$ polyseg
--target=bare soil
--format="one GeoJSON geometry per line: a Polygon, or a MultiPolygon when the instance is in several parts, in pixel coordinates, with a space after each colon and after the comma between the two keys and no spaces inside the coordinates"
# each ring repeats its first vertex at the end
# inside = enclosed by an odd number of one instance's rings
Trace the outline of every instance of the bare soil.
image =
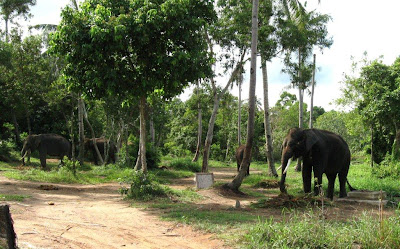
{"type": "MultiPolygon", "coordinates": [[[[193,249],[222,248],[231,248],[222,241],[217,239],[215,235],[196,230],[189,226],[160,220],[157,216],[157,212],[131,207],[129,202],[122,199],[118,191],[121,186],[117,183],[90,185],[42,183],[12,180],[0,175],[0,194],[25,195],[31,196],[22,202],[8,201],[14,222],[14,226],[18,239],[19,248],[155,248],[193,249]]],[[[211,188],[197,191],[205,198],[198,201],[199,208],[205,208],[211,210],[224,210],[235,207],[239,201],[241,210],[263,216],[272,217],[278,220],[282,219],[282,203],[289,203],[286,197],[280,202],[280,197],[265,188],[256,189],[266,196],[272,197],[273,202],[276,206],[267,205],[263,208],[254,209],[248,206],[257,199],[243,194],[224,191],[219,188],[211,188]]],[[[340,202],[333,201],[327,207],[327,217],[331,219],[347,219],[355,217],[365,211],[378,212],[378,207],[363,204],[340,202]]],[[[212,168],[216,181],[230,182],[236,173],[234,168],[212,168]]],[[[193,178],[177,179],[170,187],[181,189],[195,187],[193,178]]],[[[393,211],[385,208],[385,215],[392,215],[393,211]]],[[[6,204],[3,200],[0,204],[6,204]]]]}

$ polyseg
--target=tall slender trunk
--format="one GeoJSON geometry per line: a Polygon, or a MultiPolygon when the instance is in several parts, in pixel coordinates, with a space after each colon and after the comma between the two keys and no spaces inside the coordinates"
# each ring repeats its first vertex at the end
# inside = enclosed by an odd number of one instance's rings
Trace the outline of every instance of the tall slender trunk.
{"type": "Polygon", "coordinates": [[[26,110],[26,118],[28,131],[28,135],[31,135],[32,133],[30,118],[30,114],[28,109],[26,107],[25,112],[26,110]]]}
{"type": "Polygon", "coordinates": [[[149,123],[150,121],[149,126],[150,126],[149,129],[151,141],[154,146],[155,146],[155,134],[154,121],[154,117],[153,119],[154,113],[152,107],[150,110],[150,118],[149,123]]]}
{"type": "Polygon", "coordinates": [[[80,94],[79,93],[78,102],[78,120],[79,138],[79,152],[78,159],[81,166],[83,166],[84,162],[84,126],[83,115],[84,117],[83,110],[83,101],[80,94]]]}
{"type": "Polygon", "coordinates": [[[269,104],[268,87],[268,83],[267,64],[266,60],[262,57],[262,63],[261,61],[263,79],[264,103],[264,126],[266,143],[267,161],[268,161],[269,175],[277,177],[278,175],[275,168],[273,154],[272,135],[270,119],[269,104]]]}
{"type": "Polygon", "coordinates": [[[314,54],[313,57],[313,65],[312,82],[311,98],[310,109],[309,127],[311,130],[313,127],[313,108],[314,108],[313,104],[314,96],[315,78],[316,60],[316,54],[314,54]]]}
{"type": "Polygon", "coordinates": [[[215,89],[214,94],[214,102],[213,109],[209,122],[207,134],[205,144],[203,151],[203,153],[202,172],[208,172],[208,162],[210,151],[211,143],[212,145],[213,132],[216,118],[219,107],[220,96],[215,89]]]}
{"type": "Polygon", "coordinates": [[[145,118],[146,100],[146,96],[141,96],[140,99],[140,159],[143,173],[147,173],[146,151],[146,122],[145,118]]]}
{"type": "Polygon", "coordinates": [[[374,165],[374,148],[373,143],[374,135],[374,131],[373,133],[374,129],[372,125],[371,126],[371,167],[375,166],[374,165]]]}
{"type": "Polygon", "coordinates": [[[71,117],[71,118],[70,122],[68,122],[68,120],[65,121],[67,121],[67,125],[68,127],[68,123],[70,123],[70,128],[69,126],[71,141],[71,158],[73,166],[73,174],[76,175],[76,166],[75,149],[75,143],[74,126],[74,116],[75,118],[74,106],[72,106],[71,117]]]}
{"type": "Polygon", "coordinates": [[[202,138],[202,111],[200,101],[200,88],[199,79],[197,82],[197,93],[198,101],[197,105],[198,111],[198,133],[196,151],[194,157],[192,160],[192,162],[197,162],[200,154],[202,138]]]}
{"type": "Polygon", "coordinates": [[[258,29],[258,0],[253,0],[252,17],[252,31],[251,54],[250,82],[249,91],[249,110],[247,130],[247,139],[242,162],[240,168],[239,172],[233,180],[232,182],[227,184],[227,187],[233,190],[238,190],[242,183],[242,182],[246,175],[249,166],[253,140],[254,130],[255,108],[255,104],[256,100],[255,98],[256,80],[257,58],[257,51],[258,29]]]}
{"type": "Polygon", "coordinates": [[[16,144],[20,147],[22,145],[20,137],[20,134],[19,125],[17,121],[15,108],[13,108],[11,109],[12,115],[12,120],[14,127],[15,140],[16,144]]]}
{"type": "MultiPolygon", "coordinates": [[[[304,93],[303,84],[302,82],[299,82],[299,87],[298,85],[299,91],[299,128],[303,128],[303,97],[304,93]]],[[[299,48],[298,51],[298,76],[300,80],[302,75],[301,70],[302,66],[301,61],[301,48],[299,48]]],[[[299,172],[300,170],[301,172],[301,158],[298,158],[297,163],[295,170],[299,172]]]]}
{"type": "MultiPolygon", "coordinates": [[[[83,114],[84,119],[86,122],[90,130],[92,136],[92,140],[95,151],[100,163],[100,165],[104,165],[104,161],[98,148],[96,138],[94,131],[94,130],[88,119],[88,116],[83,99],[81,99],[81,102],[83,114]]],[[[106,153],[106,148],[104,148],[104,153],[106,153]]],[[[106,141],[104,141],[104,146],[106,143],[106,141]]]]}
{"type": "Polygon", "coordinates": [[[238,101],[238,133],[237,137],[238,141],[238,145],[241,145],[241,109],[242,103],[241,98],[242,86],[243,78],[241,73],[240,72],[238,83],[239,92],[238,101]]]}

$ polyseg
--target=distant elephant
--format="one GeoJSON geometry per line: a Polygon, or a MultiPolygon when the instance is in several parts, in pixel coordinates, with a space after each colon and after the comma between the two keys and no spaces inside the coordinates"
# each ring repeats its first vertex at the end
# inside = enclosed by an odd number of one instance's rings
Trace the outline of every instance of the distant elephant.
{"type": "Polygon", "coordinates": [[[337,175],[339,175],[340,191],[340,198],[347,196],[346,189],[346,181],[351,191],[355,190],[349,183],[347,178],[350,162],[350,151],[348,145],[341,136],[328,131],[316,129],[311,129],[291,128],[283,142],[282,151],[282,174],[280,184],[280,191],[286,194],[285,184],[286,172],[292,158],[296,159],[302,156],[303,162],[302,174],[304,193],[311,193],[311,170],[314,174],[314,191],[315,195],[319,194],[319,187],[322,183],[322,174],[325,173],[328,179],[328,185],[327,198],[333,199],[334,184],[337,175]]]}
{"type": "Polygon", "coordinates": [[[39,150],[39,156],[42,168],[46,170],[46,159],[47,155],[52,156],[56,156],[60,158],[62,164],[63,156],[67,156],[70,160],[71,156],[71,145],[69,141],[65,138],[59,135],[55,134],[40,134],[36,135],[29,135],[24,142],[21,152],[23,166],[25,163],[24,158],[32,152],[39,150]]]}
{"type": "MultiPolygon", "coordinates": [[[[107,142],[109,141],[102,138],[96,138],[96,141],[97,147],[103,159],[104,161],[105,159],[104,148],[106,142],[106,146],[109,148],[108,153],[109,158],[108,162],[112,161],[114,164],[116,161],[117,148],[116,145],[111,141],[110,140],[108,145],[107,142]]],[[[93,141],[93,139],[85,138],[84,142],[85,150],[86,151],[90,151],[93,156],[94,163],[99,166],[98,158],[93,141]]]]}
{"type": "MultiPolygon", "coordinates": [[[[237,170],[239,173],[241,163],[242,163],[244,155],[245,145],[241,145],[236,149],[235,158],[236,156],[237,166],[237,170]]],[[[249,172],[250,164],[247,170],[246,176],[250,175],[249,174],[249,172]]]]}

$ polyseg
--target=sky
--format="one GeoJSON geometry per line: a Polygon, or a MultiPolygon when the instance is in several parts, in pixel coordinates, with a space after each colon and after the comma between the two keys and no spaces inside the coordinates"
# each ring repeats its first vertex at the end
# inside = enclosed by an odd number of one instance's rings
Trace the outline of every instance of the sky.
{"type": "MultiPolygon", "coordinates": [[[[314,106],[322,106],[325,110],[340,109],[332,103],[340,96],[341,81],[344,79],[343,74],[351,74],[352,56],[357,61],[361,60],[365,51],[371,60],[383,56],[383,63],[391,65],[400,54],[400,39],[398,11],[400,10],[400,0],[382,0],[378,1],[366,0],[321,0],[319,4],[317,0],[308,0],[306,10],[315,10],[320,13],[330,15],[333,19],[327,24],[328,33],[333,39],[333,45],[321,53],[319,50],[315,51],[317,68],[316,77],[316,84],[314,102],[314,106]]],[[[67,0],[37,0],[37,4],[30,9],[34,17],[29,20],[29,25],[42,24],[59,24],[61,9],[71,2],[67,0]]],[[[290,83],[289,77],[281,72],[283,67],[281,59],[277,58],[268,63],[269,95],[269,105],[273,107],[283,91],[288,91],[297,95],[298,91],[286,89],[290,83]]],[[[261,69],[257,71],[256,95],[261,101],[263,96],[261,69]]],[[[249,76],[245,75],[242,98],[247,100],[248,94],[249,76]]],[[[190,94],[193,88],[189,88],[180,97],[185,100],[190,94]]],[[[235,86],[231,91],[232,95],[238,96],[238,90],[235,86]]],[[[225,84],[227,78],[218,80],[221,86],[225,84]]],[[[304,101],[309,105],[311,97],[305,96],[304,101]]],[[[250,65],[245,65],[245,70],[250,71],[250,65]]]]}

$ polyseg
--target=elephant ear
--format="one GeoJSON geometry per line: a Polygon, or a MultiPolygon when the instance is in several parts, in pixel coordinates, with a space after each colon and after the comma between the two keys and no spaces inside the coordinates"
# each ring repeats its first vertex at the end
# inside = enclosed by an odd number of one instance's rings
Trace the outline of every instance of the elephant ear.
{"type": "Polygon", "coordinates": [[[33,142],[34,148],[38,148],[40,144],[42,139],[41,136],[35,136],[34,139],[34,144],[33,142]]]}
{"type": "Polygon", "coordinates": [[[317,143],[319,139],[318,135],[312,130],[308,130],[308,132],[306,134],[306,151],[312,150],[311,149],[315,143],[317,143]]]}

